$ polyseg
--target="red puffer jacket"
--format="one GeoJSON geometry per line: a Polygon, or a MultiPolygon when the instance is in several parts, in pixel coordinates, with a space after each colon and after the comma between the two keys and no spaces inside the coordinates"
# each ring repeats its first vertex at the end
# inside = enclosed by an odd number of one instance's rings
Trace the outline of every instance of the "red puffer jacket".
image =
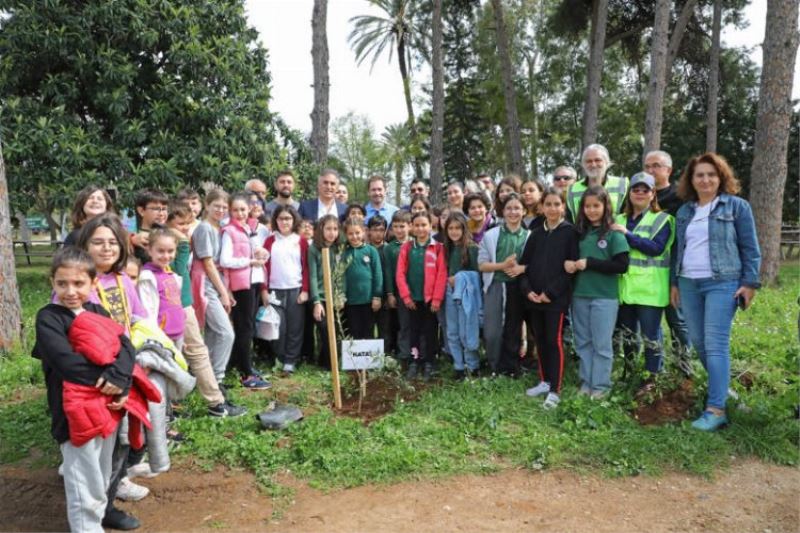
{"type": "MultiPolygon", "coordinates": [[[[134,448],[141,448],[144,442],[141,424],[150,427],[147,401],[160,402],[161,398],[158,390],[149,380],[143,369],[138,365],[134,365],[133,378],[124,410],[112,411],[107,406],[113,401],[113,397],[101,393],[98,388],[64,381],[63,386],[63,409],[68,422],[71,443],[76,446],[81,446],[96,436],[106,437],[114,432],[123,415],[127,412],[129,419],[129,441],[134,448]]],[[[120,336],[124,334],[124,328],[109,318],[94,313],[84,312],[77,316],[71,325],[68,336],[73,349],[98,366],[110,365],[114,362],[121,348],[120,336]]]]}

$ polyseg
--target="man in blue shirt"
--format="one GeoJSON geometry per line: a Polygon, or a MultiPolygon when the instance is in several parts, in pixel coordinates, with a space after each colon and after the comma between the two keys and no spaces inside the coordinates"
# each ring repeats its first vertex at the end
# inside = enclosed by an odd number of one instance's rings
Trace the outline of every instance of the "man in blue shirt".
{"type": "Polygon", "coordinates": [[[367,222],[376,214],[380,214],[385,220],[390,221],[398,208],[386,201],[386,194],[387,192],[385,178],[379,175],[374,175],[369,178],[367,183],[369,199],[365,206],[366,216],[365,222],[367,222]]]}

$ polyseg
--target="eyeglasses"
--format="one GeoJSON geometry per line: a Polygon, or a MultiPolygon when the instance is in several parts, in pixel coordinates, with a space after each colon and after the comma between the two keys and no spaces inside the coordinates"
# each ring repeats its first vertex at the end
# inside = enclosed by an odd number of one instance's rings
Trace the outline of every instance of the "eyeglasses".
{"type": "Polygon", "coordinates": [[[652,169],[657,169],[666,168],[666,166],[660,163],[653,163],[651,164],[645,164],[644,166],[645,170],[652,169]]]}
{"type": "Polygon", "coordinates": [[[149,206],[145,209],[155,212],[168,212],[168,207],[164,206],[149,206]]]}
{"type": "Polygon", "coordinates": [[[118,240],[111,240],[93,239],[89,241],[89,245],[96,247],[102,247],[106,246],[110,248],[119,248],[120,246],[118,240]]]}
{"type": "Polygon", "coordinates": [[[553,176],[553,181],[567,181],[571,179],[571,176],[566,176],[560,175],[562,176],[553,176]]]}

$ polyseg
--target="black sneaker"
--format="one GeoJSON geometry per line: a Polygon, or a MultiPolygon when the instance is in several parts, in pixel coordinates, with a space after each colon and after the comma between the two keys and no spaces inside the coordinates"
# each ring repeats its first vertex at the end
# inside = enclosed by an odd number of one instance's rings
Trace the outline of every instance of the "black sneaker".
{"type": "Polygon", "coordinates": [[[454,376],[454,380],[457,381],[464,381],[466,378],[466,372],[463,370],[456,370],[454,376]]]}
{"type": "Polygon", "coordinates": [[[407,380],[412,380],[416,378],[418,374],[418,364],[415,362],[411,362],[409,365],[405,376],[407,380]]]}
{"type": "Polygon", "coordinates": [[[247,411],[246,407],[234,405],[227,401],[215,406],[208,406],[208,413],[210,416],[223,417],[237,417],[245,415],[247,411]]]}
{"type": "Polygon", "coordinates": [[[423,377],[423,381],[427,382],[431,380],[433,376],[434,369],[433,364],[429,363],[424,364],[423,377]]]}
{"type": "Polygon", "coordinates": [[[140,523],[138,519],[116,507],[111,507],[106,513],[102,521],[102,526],[106,528],[126,531],[136,529],[140,527],[140,523]]]}

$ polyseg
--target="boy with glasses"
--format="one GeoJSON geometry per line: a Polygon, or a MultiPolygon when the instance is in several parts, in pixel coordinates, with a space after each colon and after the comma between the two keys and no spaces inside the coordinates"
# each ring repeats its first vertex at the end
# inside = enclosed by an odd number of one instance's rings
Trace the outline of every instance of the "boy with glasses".
{"type": "Polygon", "coordinates": [[[150,261],[150,257],[147,251],[150,231],[156,228],[165,227],[168,216],[169,197],[163,192],[158,190],[144,190],[137,194],[135,202],[137,233],[131,235],[130,241],[133,246],[134,255],[144,264],[150,261]]]}

